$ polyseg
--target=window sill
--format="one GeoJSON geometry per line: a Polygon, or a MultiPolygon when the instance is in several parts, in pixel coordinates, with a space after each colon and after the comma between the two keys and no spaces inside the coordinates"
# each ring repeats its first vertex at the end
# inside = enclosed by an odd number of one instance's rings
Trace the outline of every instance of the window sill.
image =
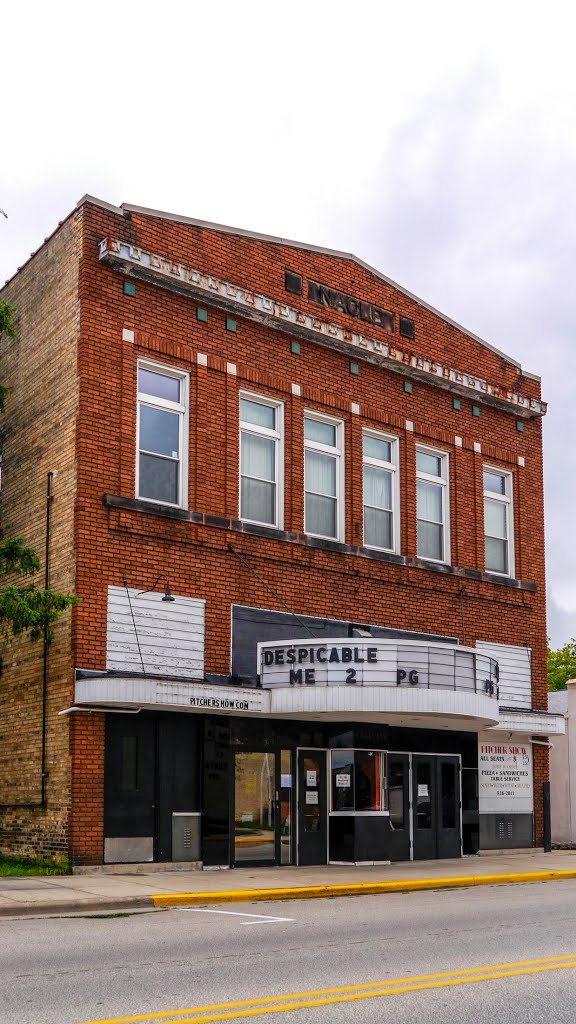
{"type": "Polygon", "coordinates": [[[329,811],[329,817],[389,817],[391,812],[382,810],[380,811],[329,811]]]}
{"type": "Polygon", "coordinates": [[[159,504],[140,499],[105,493],[103,499],[104,507],[133,512],[137,512],[224,530],[297,544],[318,550],[362,557],[407,567],[417,568],[445,575],[488,583],[525,592],[535,593],[538,587],[534,582],[498,576],[473,569],[441,563],[436,563],[413,556],[394,554],[378,550],[315,537],[305,534],[288,532],[278,528],[261,526],[230,518],[190,511],[172,506],[159,504]]]}

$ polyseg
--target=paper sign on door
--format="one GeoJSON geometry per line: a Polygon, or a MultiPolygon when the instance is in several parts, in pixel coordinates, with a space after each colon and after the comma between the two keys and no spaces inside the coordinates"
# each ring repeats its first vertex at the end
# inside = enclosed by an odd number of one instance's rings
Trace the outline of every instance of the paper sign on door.
{"type": "Polygon", "coordinates": [[[336,788],[349,788],[351,784],[351,778],[350,774],[336,774],[336,788]]]}
{"type": "Polygon", "coordinates": [[[315,787],[317,784],[317,770],[307,770],[306,775],[306,785],[309,787],[315,787]]]}
{"type": "Polygon", "coordinates": [[[318,796],[318,791],[306,791],[306,804],[313,804],[317,805],[319,803],[318,796]]]}

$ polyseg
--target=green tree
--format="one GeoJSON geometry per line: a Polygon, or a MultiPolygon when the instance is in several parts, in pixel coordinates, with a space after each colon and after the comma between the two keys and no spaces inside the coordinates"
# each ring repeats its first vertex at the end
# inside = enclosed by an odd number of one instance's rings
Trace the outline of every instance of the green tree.
{"type": "Polygon", "coordinates": [[[559,690],[566,689],[566,681],[572,679],[576,679],[576,640],[573,638],[557,650],[552,650],[549,645],[547,648],[547,664],[548,690],[559,690]]]}
{"type": "MultiPolygon", "coordinates": [[[[77,603],[77,597],[38,587],[30,578],[40,571],[40,562],[34,550],[26,546],[22,538],[5,538],[0,527],[0,629],[17,636],[27,631],[32,640],[38,640],[46,634],[47,640],[51,639],[53,624],[66,609],[77,603]],[[5,577],[24,577],[24,580],[7,582],[5,577]]],[[[4,337],[15,337],[14,319],[15,309],[0,299],[0,343],[4,337]]],[[[4,402],[8,389],[0,384],[0,412],[4,411],[4,402]]]]}

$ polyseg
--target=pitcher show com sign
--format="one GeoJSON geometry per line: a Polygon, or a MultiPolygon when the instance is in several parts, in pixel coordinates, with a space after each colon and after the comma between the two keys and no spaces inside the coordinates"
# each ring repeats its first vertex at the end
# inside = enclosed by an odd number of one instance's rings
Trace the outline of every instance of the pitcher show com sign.
{"type": "Polygon", "coordinates": [[[479,737],[479,810],[481,814],[533,813],[533,788],[532,747],[530,743],[502,743],[495,737],[479,737]]]}

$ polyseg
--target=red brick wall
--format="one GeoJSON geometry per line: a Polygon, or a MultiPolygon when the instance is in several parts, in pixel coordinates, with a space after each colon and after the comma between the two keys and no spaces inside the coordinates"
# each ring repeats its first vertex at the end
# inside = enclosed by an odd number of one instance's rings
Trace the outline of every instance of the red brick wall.
{"type": "MultiPolygon", "coordinates": [[[[543,795],[542,786],[543,782],[549,778],[549,748],[539,745],[533,745],[533,767],[534,789],[534,845],[537,847],[542,847],[544,843],[543,795]]],[[[547,742],[547,737],[543,736],[540,742],[547,742]]]]}
{"type": "MultiPolygon", "coordinates": [[[[294,611],[455,635],[470,645],[481,640],[529,645],[533,651],[534,707],[546,708],[541,420],[526,421],[520,434],[514,415],[482,405],[480,419],[471,415],[471,401],[461,398],[461,412],[453,410],[450,393],[416,381],[411,395],[404,393],[402,377],[369,363],[301,341],[301,355],[292,355],[288,336],[236,316],[237,333],[225,331],[226,313],[209,307],[208,323],[197,321],[195,301],[137,280],[135,298],[122,294],[122,275],[98,261],[97,241],[108,234],[318,314],[318,307],[283,291],[286,267],[415,319],[414,349],[513,388],[517,383],[518,369],[350,261],[141,216],[128,220],[87,205],[81,270],[80,411],[77,439],[78,487],[76,506],[77,589],[83,600],[74,614],[74,663],[84,668],[105,668],[107,585],[120,585],[124,572],[133,587],[149,586],[160,572],[166,573],[174,593],[206,599],[206,670],[227,673],[230,663],[230,603],[282,607],[226,548],[232,542],[294,611]],[[450,454],[452,565],[483,570],[482,464],[487,461],[513,472],[516,576],[536,584],[536,593],[350,554],[327,552],[284,540],[268,540],[229,530],[103,507],[103,491],[134,497],[136,361],[143,356],[190,371],[189,509],[237,520],[238,514],[238,394],[244,388],[285,401],[285,530],[298,534],[303,528],[302,412],[307,407],[340,416],[345,421],[346,543],[361,545],[362,504],[361,433],[363,425],[394,433],[400,438],[402,555],[416,555],[414,448],[419,441],[435,444],[450,454]],[[124,327],[136,330],[135,344],[121,341],[124,327]],[[349,358],[361,363],[360,377],[349,373],[349,358]],[[208,356],[208,367],[195,363],[198,351],[208,356]],[[237,376],[226,373],[226,362],[237,364],[237,376]],[[301,398],[291,394],[291,383],[301,385],[301,398]],[[361,416],[351,414],[351,402],[360,403],[361,416]],[[455,434],[463,438],[462,449],[454,445],[455,434]],[[406,419],[413,421],[414,432],[406,431],[406,419]]],[[[87,859],[101,842],[91,830],[89,843],[75,832],[76,858],[87,859]]],[[[546,763],[538,756],[536,791],[538,799],[546,763]]],[[[86,751],[76,764],[79,775],[91,770],[86,751]]],[[[527,379],[520,389],[537,397],[538,383],[527,379]]],[[[94,830],[98,828],[98,789],[92,806],[94,830]]],[[[349,317],[330,312],[330,318],[350,326],[349,317]]],[[[93,758],[98,765],[103,755],[94,738],[93,758]]]]}
{"type": "MultiPolygon", "coordinates": [[[[538,382],[518,379],[518,368],[351,260],[133,214],[129,220],[88,203],[64,225],[12,283],[6,297],[38,309],[25,366],[42,382],[42,367],[53,367],[49,391],[27,378],[36,405],[23,406],[14,437],[25,444],[27,466],[38,466],[35,498],[44,469],[61,469],[61,523],[53,559],[55,576],[61,586],[74,579],[83,603],[72,614],[72,646],[64,631],[57,671],[61,684],[51,689],[53,773],[48,796],[58,813],[46,821],[59,845],[65,844],[68,800],[72,807],[69,847],[76,863],[98,862],[102,855],[103,716],[72,715],[69,752],[74,768],[71,792],[68,773],[68,721],[55,714],[72,700],[72,667],[105,668],[107,586],[127,577],[130,585],[145,588],[164,572],[174,593],[206,599],[206,671],[228,672],[230,664],[230,604],[275,608],[283,607],[226,548],[232,542],[294,611],[454,635],[470,646],[477,640],[529,645],[533,651],[533,707],[546,708],[542,455],[540,419],[525,421],[522,434],[516,430],[516,416],[482,404],[480,418],[471,416],[471,400],[461,397],[461,411],[453,410],[451,393],[415,380],[412,394],[404,393],[402,376],[362,360],[359,351],[348,356],[302,340],[300,356],[290,353],[289,336],[236,315],[237,332],[226,331],[226,313],[209,306],[208,323],[199,322],[194,300],[137,280],[135,298],[123,295],[121,274],[98,261],[98,241],[107,234],[265,294],[350,328],[354,320],[284,292],[285,267],[415,321],[415,342],[397,338],[400,346],[534,397],[540,395],[538,382]],[[482,464],[489,461],[513,473],[516,577],[536,584],[536,590],[506,588],[483,580],[370,558],[361,552],[325,551],[303,544],[303,409],[315,409],[341,417],[345,425],[345,540],[349,546],[362,544],[361,428],[365,425],[397,435],[400,443],[401,554],[416,556],[415,444],[424,441],[450,453],[451,565],[483,571],[482,464]],[[136,361],[145,356],[190,372],[189,509],[231,520],[219,527],[103,507],[104,491],[134,498],[136,361]],[[285,402],[285,529],[294,536],[280,540],[251,536],[233,527],[238,515],[238,399],[241,388],[272,396],[285,402]],[[66,321],[64,300],[79,287],[80,304],[66,321]],[[64,250],[71,262],[59,290],[56,282],[64,250]],[[125,327],[136,331],[134,344],[121,341],[125,327]],[[360,377],[349,374],[350,359],[360,364],[360,377]],[[208,356],[208,367],[197,365],[197,352],[208,356]],[[226,373],[227,361],[236,364],[237,375],[226,373]],[[351,403],[360,404],[360,416],[351,414],[351,403]],[[301,396],[293,396],[291,384],[300,384],[301,396]],[[62,323],[61,334],[45,327],[62,323]],[[55,401],[41,404],[43,393],[55,401]]],[[[13,646],[12,716],[1,720],[22,727],[33,720],[32,708],[21,718],[33,690],[16,682],[26,645],[13,646]]],[[[10,527],[26,525],[30,494],[9,492],[10,527]]],[[[536,830],[541,829],[540,792],[546,768],[545,748],[535,748],[536,830]]],[[[38,659],[24,678],[31,683],[38,678],[38,659]]],[[[37,529],[23,532],[38,544],[41,520],[37,529]]],[[[4,736],[6,763],[13,756],[4,736]]],[[[37,755],[31,744],[28,770],[37,755]]]]}

